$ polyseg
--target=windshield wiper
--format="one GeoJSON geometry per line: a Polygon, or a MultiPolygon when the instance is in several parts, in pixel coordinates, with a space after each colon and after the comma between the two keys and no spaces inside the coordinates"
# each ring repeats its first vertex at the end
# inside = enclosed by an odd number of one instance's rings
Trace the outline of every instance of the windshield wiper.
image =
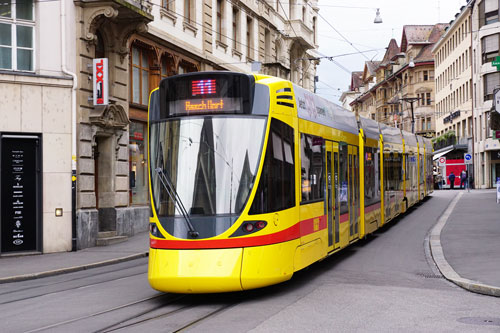
{"type": "Polygon", "coordinates": [[[196,238],[200,235],[194,228],[192,224],[188,214],[183,203],[176,190],[169,178],[168,175],[163,172],[162,168],[158,167],[159,168],[155,168],[156,174],[157,173],[160,180],[167,193],[171,199],[174,203],[175,207],[177,207],[183,216],[187,226],[189,230],[188,233],[192,238],[196,238]]]}

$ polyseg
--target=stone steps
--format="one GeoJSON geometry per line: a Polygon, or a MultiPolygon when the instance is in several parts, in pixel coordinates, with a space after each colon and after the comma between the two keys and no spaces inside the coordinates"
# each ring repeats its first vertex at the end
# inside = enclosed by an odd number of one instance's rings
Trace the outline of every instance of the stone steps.
{"type": "Polygon", "coordinates": [[[128,240],[128,236],[118,236],[116,235],[116,231],[106,231],[104,232],[98,232],[98,237],[96,241],[96,246],[106,246],[119,243],[124,242],[128,240]]]}

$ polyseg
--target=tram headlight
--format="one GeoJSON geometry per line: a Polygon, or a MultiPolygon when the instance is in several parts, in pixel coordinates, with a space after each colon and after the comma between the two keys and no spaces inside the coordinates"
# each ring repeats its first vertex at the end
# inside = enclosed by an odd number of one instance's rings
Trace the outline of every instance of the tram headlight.
{"type": "Polygon", "coordinates": [[[243,228],[245,231],[250,233],[250,232],[254,231],[255,228],[253,224],[251,223],[245,223],[243,226],[243,228]]]}
{"type": "Polygon", "coordinates": [[[268,224],[264,221],[259,221],[255,222],[255,227],[260,230],[261,229],[262,229],[268,224]]]}
{"type": "Polygon", "coordinates": [[[250,233],[258,231],[262,229],[267,226],[267,222],[265,221],[250,221],[243,223],[242,227],[244,232],[250,233]]]}
{"type": "Polygon", "coordinates": [[[151,235],[152,235],[159,238],[164,238],[164,237],[159,230],[156,224],[157,223],[150,223],[149,228],[151,235]]]}

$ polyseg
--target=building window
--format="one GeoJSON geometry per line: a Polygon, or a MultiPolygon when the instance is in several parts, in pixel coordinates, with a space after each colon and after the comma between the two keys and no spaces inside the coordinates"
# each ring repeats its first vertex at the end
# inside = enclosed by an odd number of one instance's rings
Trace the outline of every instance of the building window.
{"type": "Polygon", "coordinates": [[[175,0],[162,0],[162,7],[167,10],[173,12],[174,10],[175,0]]]}
{"type": "Polygon", "coordinates": [[[194,1],[192,0],[184,0],[184,18],[186,22],[192,25],[194,25],[194,1]]]}
{"type": "Polygon", "coordinates": [[[22,71],[34,71],[34,28],[35,24],[34,15],[34,6],[32,0],[20,0],[16,1],[3,1],[0,5],[0,69],[4,69],[22,71]]]}
{"type": "Polygon", "coordinates": [[[496,73],[492,73],[484,75],[484,101],[493,99],[493,95],[494,89],[499,87],[500,85],[500,72],[494,72],[496,73]]]}
{"type": "Polygon", "coordinates": [[[131,204],[147,204],[148,200],[148,181],[147,164],[145,151],[147,136],[147,127],[145,123],[132,121],[129,128],[129,187],[130,191],[129,196],[131,204]]]}
{"type": "Polygon", "coordinates": [[[247,41],[247,59],[249,60],[253,60],[252,54],[253,52],[253,20],[249,17],[247,17],[247,41]]]}
{"type": "Polygon", "coordinates": [[[483,0],[479,5],[479,13],[480,27],[497,22],[499,21],[498,12],[498,0],[483,0]]]}
{"type": "Polygon", "coordinates": [[[216,20],[216,27],[217,37],[216,35],[217,41],[221,42],[222,40],[222,31],[223,11],[223,7],[222,0],[217,0],[216,9],[217,13],[216,20]]]}
{"type": "Polygon", "coordinates": [[[265,50],[264,58],[263,58],[266,63],[271,61],[271,34],[269,30],[267,29],[265,29],[265,36],[264,40],[265,44],[264,50],[265,50]]]}
{"type": "Polygon", "coordinates": [[[138,47],[134,45],[132,46],[131,67],[131,78],[130,76],[131,84],[131,94],[132,98],[130,102],[138,104],[147,105],[150,91],[149,84],[149,61],[148,52],[144,49],[138,47]]]}
{"type": "Polygon", "coordinates": [[[423,71],[423,81],[427,81],[429,80],[429,76],[428,71],[423,71]]]}
{"type": "Polygon", "coordinates": [[[313,41],[316,46],[317,43],[317,17],[313,17],[313,41]]]}
{"type": "Polygon", "coordinates": [[[233,9],[233,20],[232,25],[233,29],[232,34],[233,44],[233,48],[234,50],[238,50],[239,48],[239,37],[238,39],[239,33],[239,12],[237,8],[235,6],[233,9]]]}
{"type": "Polygon", "coordinates": [[[495,35],[490,35],[483,38],[482,41],[482,63],[491,63],[498,55],[499,57],[499,38],[500,34],[493,34],[495,35]]]}

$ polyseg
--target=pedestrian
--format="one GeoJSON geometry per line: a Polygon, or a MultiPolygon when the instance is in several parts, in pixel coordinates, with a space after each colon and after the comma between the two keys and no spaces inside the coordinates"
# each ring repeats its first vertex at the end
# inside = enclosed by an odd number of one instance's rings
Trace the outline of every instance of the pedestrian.
{"type": "Polygon", "coordinates": [[[437,181],[438,189],[440,190],[442,189],[443,181],[442,173],[440,172],[439,171],[437,177],[437,181]]]}
{"type": "Polygon", "coordinates": [[[465,189],[467,185],[467,174],[465,170],[462,170],[460,177],[461,183],[460,181],[460,186],[461,190],[463,185],[464,186],[463,188],[465,189]]]}
{"type": "Polygon", "coordinates": [[[455,176],[453,172],[451,172],[449,176],[448,177],[448,178],[450,182],[450,189],[452,189],[453,191],[454,187],[454,182],[456,177],[455,176]]]}

